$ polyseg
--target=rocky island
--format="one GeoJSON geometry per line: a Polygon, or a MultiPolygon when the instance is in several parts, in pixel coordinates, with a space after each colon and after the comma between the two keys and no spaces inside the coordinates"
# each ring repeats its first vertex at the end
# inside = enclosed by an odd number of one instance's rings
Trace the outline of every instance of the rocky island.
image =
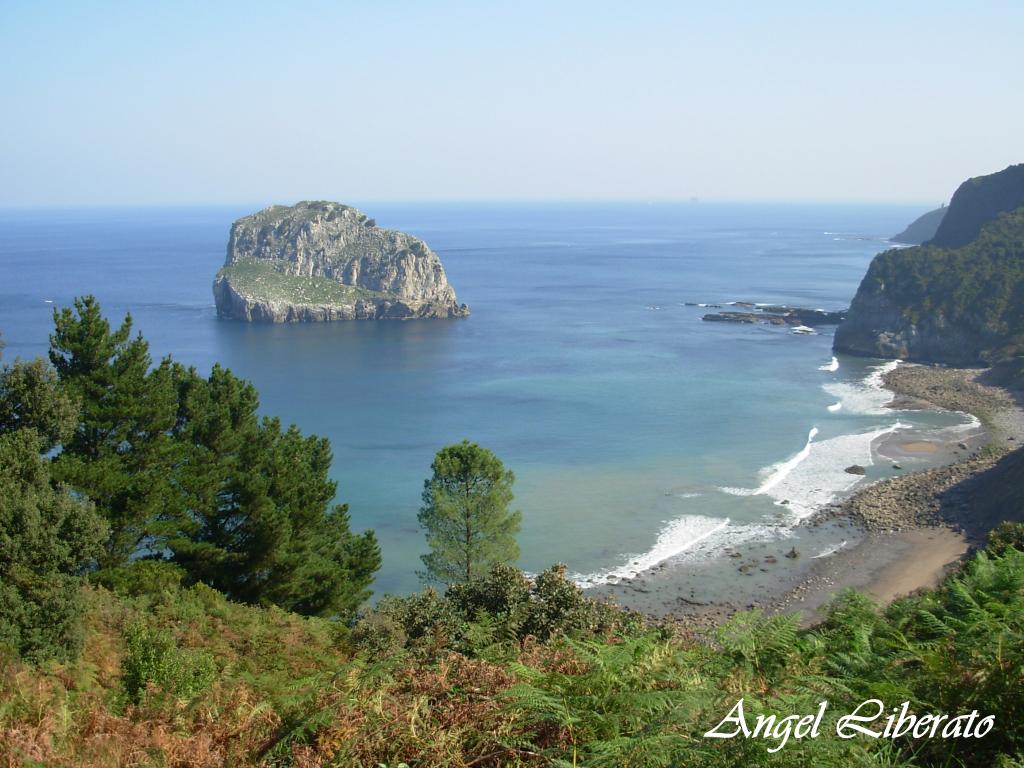
{"type": "Polygon", "coordinates": [[[319,322],[341,320],[467,317],[470,308],[458,302],[438,256],[421,240],[406,233],[377,227],[375,221],[353,207],[333,202],[305,201],[292,206],[274,205],[233,222],[225,263],[214,280],[213,291],[219,317],[254,322],[319,322]]]}

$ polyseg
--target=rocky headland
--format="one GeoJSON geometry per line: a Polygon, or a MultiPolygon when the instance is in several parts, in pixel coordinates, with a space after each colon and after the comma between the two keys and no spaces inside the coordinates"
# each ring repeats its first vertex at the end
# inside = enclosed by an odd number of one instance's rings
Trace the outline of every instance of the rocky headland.
{"type": "Polygon", "coordinates": [[[887,251],[876,256],[858,289],[844,322],[837,329],[834,345],[835,352],[872,357],[884,357],[957,366],[1006,365],[1024,350],[1024,164],[1010,167],[1001,172],[968,180],[957,190],[933,238],[923,245],[887,251]]]}
{"type": "Polygon", "coordinates": [[[932,239],[935,235],[948,210],[945,205],[937,209],[927,212],[915,220],[902,231],[890,238],[893,242],[912,245],[920,245],[932,239]]]}
{"type": "Polygon", "coordinates": [[[344,320],[438,318],[468,316],[470,308],[458,302],[438,256],[421,240],[406,233],[377,227],[374,220],[352,207],[333,202],[305,201],[292,206],[272,206],[238,220],[232,225],[225,263],[214,280],[213,291],[219,317],[254,322],[318,322],[344,320]]]}

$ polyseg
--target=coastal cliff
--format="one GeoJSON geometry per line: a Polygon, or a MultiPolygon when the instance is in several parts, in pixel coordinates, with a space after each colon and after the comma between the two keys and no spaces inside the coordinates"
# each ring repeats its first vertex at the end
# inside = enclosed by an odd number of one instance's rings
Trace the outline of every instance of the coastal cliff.
{"type": "Polygon", "coordinates": [[[948,210],[945,205],[937,209],[927,212],[916,219],[901,232],[890,238],[893,242],[904,244],[919,245],[931,240],[935,235],[948,210]]]}
{"type": "Polygon", "coordinates": [[[997,173],[972,178],[962,183],[953,195],[946,215],[942,220],[930,244],[947,248],[957,248],[973,242],[985,224],[995,219],[1001,214],[1010,212],[1024,206],[1024,164],[1017,164],[997,173]]]}
{"type": "Polygon", "coordinates": [[[883,252],[875,257],[854,298],[845,321],[837,329],[834,345],[835,352],[962,366],[999,364],[1018,357],[1024,346],[1024,164],[990,176],[969,180],[957,191],[933,239],[921,246],[883,252]],[[972,231],[970,241],[961,242],[972,231]]]}
{"type": "Polygon", "coordinates": [[[331,202],[305,201],[292,206],[273,206],[238,220],[232,225],[224,267],[219,271],[212,287],[219,317],[254,322],[317,322],[341,320],[438,318],[468,316],[468,306],[458,303],[453,289],[448,283],[440,259],[422,240],[402,232],[377,227],[374,221],[353,207],[331,202]]]}

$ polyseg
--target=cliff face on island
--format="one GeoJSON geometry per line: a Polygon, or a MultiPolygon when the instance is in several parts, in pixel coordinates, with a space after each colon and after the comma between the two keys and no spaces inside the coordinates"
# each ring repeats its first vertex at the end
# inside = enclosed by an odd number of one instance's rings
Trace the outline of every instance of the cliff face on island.
{"type": "Polygon", "coordinates": [[[337,203],[305,201],[292,206],[272,206],[233,223],[224,267],[218,272],[213,288],[218,314],[221,318],[270,322],[308,322],[361,319],[399,319],[460,317],[470,314],[467,305],[458,303],[453,289],[448,283],[440,259],[422,240],[402,232],[381,228],[357,209],[337,203]]]}
{"type": "Polygon", "coordinates": [[[854,298],[845,321],[838,327],[833,348],[837,352],[876,357],[886,357],[963,366],[1002,363],[1019,357],[1024,348],[1024,165],[1017,165],[993,175],[969,180],[957,190],[933,240],[921,246],[887,251],[875,257],[854,298]]]}

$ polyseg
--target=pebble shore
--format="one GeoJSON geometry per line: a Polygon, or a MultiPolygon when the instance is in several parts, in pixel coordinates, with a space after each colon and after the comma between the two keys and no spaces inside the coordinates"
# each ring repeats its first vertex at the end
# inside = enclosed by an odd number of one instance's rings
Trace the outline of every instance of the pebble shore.
{"type": "Polygon", "coordinates": [[[938,582],[946,571],[979,542],[979,531],[975,529],[973,541],[964,531],[970,521],[970,501],[967,481],[992,467],[1002,456],[1024,442],[1024,413],[1011,392],[983,383],[986,370],[903,364],[887,374],[883,382],[895,395],[890,407],[902,409],[941,409],[973,414],[981,424],[982,431],[939,447],[941,457],[950,463],[917,472],[898,475],[866,485],[847,498],[822,509],[808,524],[839,526],[862,532],[857,543],[831,556],[816,560],[795,583],[781,578],[777,591],[746,605],[692,600],[693,595],[676,595],[660,615],[677,620],[686,629],[703,633],[741,609],[760,608],[769,613],[801,613],[806,624],[812,624],[832,597],[847,587],[870,593],[883,602],[938,582]]]}
{"type": "Polygon", "coordinates": [[[973,446],[961,441],[950,447],[951,464],[882,480],[864,487],[845,500],[822,511],[820,519],[846,518],[869,532],[861,544],[818,565],[800,584],[763,606],[770,612],[802,611],[808,623],[813,623],[818,610],[841,589],[853,587],[888,599],[935,584],[978,540],[969,541],[964,532],[970,521],[970,494],[964,487],[968,480],[993,467],[999,459],[1024,441],[1024,414],[1012,392],[982,383],[986,370],[903,364],[887,374],[883,382],[896,396],[889,407],[904,409],[940,409],[970,413],[980,421],[985,433],[973,446]],[[894,576],[894,564],[903,563],[898,576],[894,576]]]}

